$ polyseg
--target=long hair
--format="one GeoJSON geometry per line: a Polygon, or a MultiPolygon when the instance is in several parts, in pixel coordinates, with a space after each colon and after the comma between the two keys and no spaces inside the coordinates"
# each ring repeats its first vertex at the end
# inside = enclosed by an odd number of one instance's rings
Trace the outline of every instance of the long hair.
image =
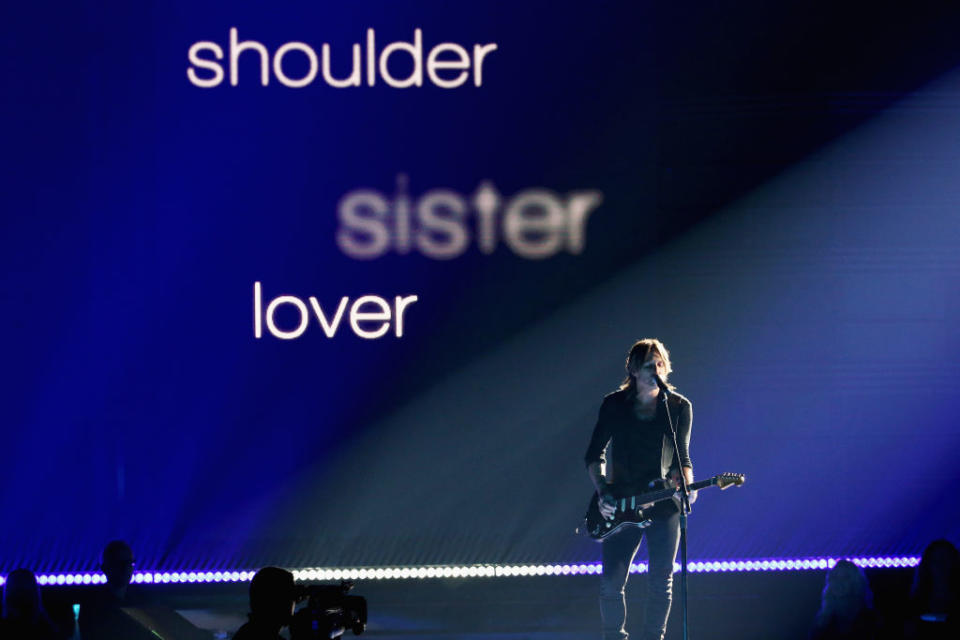
{"type": "MultiPolygon", "coordinates": [[[[638,367],[654,354],[659,355],[665,364],[665,378],[673,371],[668,350],[660,340],[653,338],[644,338],[634,343],[628,353],[625,366],[627,375],[620,385],[619,389],[627,391],[628,396],[636,395],[636,377],[632,374],[631,369],[638,367]]],[[[668,387],[673,390],[673,385],[667,383],[668,387]]]]}
{"type": "Polygon", "coordinates": [[[821,628],[831,623],[843,626],[851,624],[861,611],[872,608],[873,598],[867,579],[862,570],[852,562],[844,559],[839,561],[828,573],[822,595],[821,607],[817,615],[816,624],[821,628]]]}
{"type": "Polygon", "coordinates": [[[42,604],[40,587],[33,573],[27,569],[22,568],[12,571],[7,577],[4,587],[2,607],[2,617],[8,619],[15,617],[28,622],[32,623],[47,616],[42,604]]]}

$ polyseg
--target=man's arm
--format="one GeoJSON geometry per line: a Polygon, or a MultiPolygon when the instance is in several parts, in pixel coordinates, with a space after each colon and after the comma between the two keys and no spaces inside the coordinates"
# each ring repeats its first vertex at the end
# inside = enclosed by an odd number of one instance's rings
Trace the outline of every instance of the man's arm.
{"type": "MultiPolygon", "coordinates": [[[[683,403],[679,416],[677,428],[677,443],[680,449],[678,453],[681,461],[684,477],[688,486],[694,482],[694,478],[692,468],[692,461],[689,454],[689,450],[692,422],[692,406],[688,401],[683,403]]],[[[674,468],[672,478],[678,489],[680,485],[679,478],[674,468]]],[[[690,493],[690,500],[691,504],[697,500],[697,492],[695,491],[690,493]]]]}
{"type": "Polygon", "coordinates": [[[611,517],[615,511],[611,503],[604,499],[609,496],[609,487],[604,474],[605,462],[604,452],[611,437],[609,420],[607,419],[608,411],[608,405],[605,400],[600,409],[597,421],[592,434],[585,456],[585,461],[588,475],[600,499],[599,506],[602,515],[607,518],[611,517]]]}
{"type": "Polygon", "coordinates": [[[588,464],[587,469],[588,474],[598,494],[602,494],[607,489],[607,484],[604,473],[604,461],[596,461],[588,464]]]}

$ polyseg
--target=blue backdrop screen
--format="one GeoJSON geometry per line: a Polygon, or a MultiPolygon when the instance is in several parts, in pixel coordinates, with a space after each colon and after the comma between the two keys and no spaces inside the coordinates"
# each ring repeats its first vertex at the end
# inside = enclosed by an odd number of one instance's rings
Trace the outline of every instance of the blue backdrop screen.
{"type": "Polygon", "coordinates": [[[673,382],[694,404],[692,455],[699,479],[728,470],[748,474],[742,489],[703,493],[690,520],[692,559],[915,553],[936,536],[957,537],[960,526],[948,489],[957,478],[960,334],[958,180],[960,123],[955,14],[943,8],[827,15],[798,2],[675,9],[651,3],[619,3],[594,9],[571,3],[283,3],[278,6],[168,2],[61,6],[55,14],[20,5],[5,31],[2,178],[3,423],[0,569],[90,570],[105,540],[127,538],[143,568],[176,569],[587,561],[599,558],[599,547],[572,534],[591,491],[582,460],[602,397],[620,383],[627,349],[636,338],[659,337],[673,352],[673,382]]]}

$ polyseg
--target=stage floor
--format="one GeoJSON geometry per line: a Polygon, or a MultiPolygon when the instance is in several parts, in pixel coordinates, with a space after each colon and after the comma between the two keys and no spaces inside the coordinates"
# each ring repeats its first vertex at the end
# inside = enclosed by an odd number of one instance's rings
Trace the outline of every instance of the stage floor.
{"type": "MultiPolygon", "coordinates": [[[[568,640],[599,637],[598,576],[536,577],[359,581],[352,593],[368,598],[369,623],[365,636],[376,640],[408,639],[415,636],[441,640],[568,640]]],[[[690,639],[803,640],[818,609],[825,571],[786,571],[778,572],[691,574],[689,592],[690,639]]],[[[138,585],[152,600],[171,606],[195,624],[218,638],[228,638],[244,621],[248,609],[246,584],[138,585]]],[[[868,571],[878,609],[888,618],[892,629],[896,629],[912,576],[912,569],[885,569],[868,571]]],[[[633,575],[627,586],[628,628],[636,638],[642,621],[645,575],[633,575]]],[[[679,600],[679,580],[675,581],[674,605],[667,635],[668,640],[682,639],[679,600]]]]}

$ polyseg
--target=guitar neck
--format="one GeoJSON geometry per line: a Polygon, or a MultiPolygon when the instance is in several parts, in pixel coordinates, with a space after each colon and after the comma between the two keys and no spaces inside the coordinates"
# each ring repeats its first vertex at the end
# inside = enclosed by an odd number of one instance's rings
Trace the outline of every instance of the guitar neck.
{"type": "Polygon", "coordinates": [[[708,487],[717,484],[717,477],[713,477],[708,479],[696,482],[688,486],[689,491],[693,491],[708,487]]]}
{"type": "MultiPolygon", "coordinates": [[[[644,493],[633,497],[637,503],[646,503],[657,502],[671,497],[679,490],[676,488],[668,488],[660,490],[644,493]]],[[[688,485],[688,491],[695,491],[714,485],[718,482],[716,476],[708,479],[688,485]]]]}

